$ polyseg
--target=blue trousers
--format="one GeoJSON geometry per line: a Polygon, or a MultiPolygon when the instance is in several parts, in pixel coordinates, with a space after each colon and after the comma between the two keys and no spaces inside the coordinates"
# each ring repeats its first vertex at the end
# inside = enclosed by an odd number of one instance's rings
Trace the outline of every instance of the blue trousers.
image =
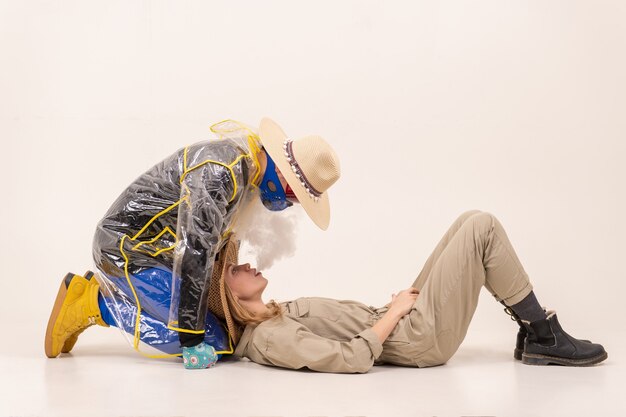
{"type": "MultiPolygon", "coordinates": [[[[130,276],[132,285],[141,303],[140,326],[140,341],[165,353],[172,354],[182,353],[177,331],[170,330],[167,326],[171,301],[171,289],[172,275],[170,270],[151,268],[130,276]]],[[[119,328],[130,334],[134,335],[138,310],[132,290],[125,277],[114,277],[101,273],[104,285],[116,289],[104,293],[108,295],[99,294],[98,301],[103,320],[108,324],[119,328]]],[[[221,323],[211,312],[207,312],[205,323],[205,342],[214,347],[216,351],[224,351],[229,349],[228,335],[221,323]]]]}

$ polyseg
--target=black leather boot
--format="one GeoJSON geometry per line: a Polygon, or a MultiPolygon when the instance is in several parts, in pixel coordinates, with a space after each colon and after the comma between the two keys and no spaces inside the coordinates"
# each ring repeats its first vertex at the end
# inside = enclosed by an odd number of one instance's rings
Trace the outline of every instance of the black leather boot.
{"type": "Polygon", "coordinates": [[[606,360],[608,356],[602,345],[576,339],[565,332],[561,326],[554,311],[547,311],[547,319],[531,322],[521,321],[527,330],[527,334],[522,355],[522,363],[532,365],[545,365],[554,364],[568,366],[590,366],[606,360]]]}
{"type": "MultiPolygon", "coordinates": [[[[520,317],[509,307],[503,302],[501,302],[505,307],[504,311],[510,316],[511,316],[511,320],[516,321],[519,327],[516,337],[516,342],[514,352],[514,359],[522,361],[522,355],[524,351],[525,342],[528,332],[520,317]]],[[[592,343],[588,340],[579,340],[583,342],[592,343]]],[[[545,312],[545,306],[544,309],[545,312]]]]}
{"type": "Polygon", "coordinates": [[[518,360],[522,360],[522,356],[523,354],[525,341],[527,336],[527,332],[525,328],[523,326],[518,329],[518,332],[516,338],[516,343],[514,351],[514,359],[518,360]]]}
{"type": "Polygon", "coordinates": [[[516,343],[514,351],[514,358],[517,360],[522,360],[522,356],[524,349],[524,345],[527,334],[526,326],[523,324],[520,318],[512,309],[502,302],[501,303],[505,306],[504,310],[507,314],[511,316],[511,320],[516,321],[519,326],[518,332],[516,338],[516,343]]]}

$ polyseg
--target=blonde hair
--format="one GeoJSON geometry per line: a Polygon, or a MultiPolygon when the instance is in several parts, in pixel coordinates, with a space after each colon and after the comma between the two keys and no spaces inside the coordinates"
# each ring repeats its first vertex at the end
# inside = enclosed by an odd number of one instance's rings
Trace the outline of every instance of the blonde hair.
{"type": "Polygon", "coordinates": [[[256,315],[243,307],[232,293],[228,285],[224,285],[225,292],[229,310],[233,319],[238,325],[245,326],[249,324],[258,324],[275,317],[282,316],[282,309],[276,301],[272,300],[266,304],[268,311],[260,315],[256,315]]]}

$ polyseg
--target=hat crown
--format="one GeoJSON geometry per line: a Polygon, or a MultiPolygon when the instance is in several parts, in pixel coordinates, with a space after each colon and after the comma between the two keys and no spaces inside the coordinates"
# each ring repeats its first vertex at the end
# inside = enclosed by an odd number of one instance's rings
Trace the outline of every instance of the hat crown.
{"type": "Polygon", "coordinates": [[[340,177],[340,168],[339,159],[334,151],[326,141],[322,137],[315,135],[310,135],[299,139],[292,141],[293,154],[295,161],[299,166],[307,181],[320,193],[326,192],[340,177]]]}

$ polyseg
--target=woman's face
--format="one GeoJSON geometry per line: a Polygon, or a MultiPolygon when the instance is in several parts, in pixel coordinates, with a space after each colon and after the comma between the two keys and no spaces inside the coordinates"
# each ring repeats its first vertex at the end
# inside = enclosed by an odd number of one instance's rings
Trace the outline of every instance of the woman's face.
{"type": "Polygon", "coordinates": [[[268,282],[266,278],[254,268],[250,268],[250,263],[238,265],[228,265],[224,279],[226,284],[234,295],[241,300],[250,300],[261,299],[261,296],[268,282]]]}

